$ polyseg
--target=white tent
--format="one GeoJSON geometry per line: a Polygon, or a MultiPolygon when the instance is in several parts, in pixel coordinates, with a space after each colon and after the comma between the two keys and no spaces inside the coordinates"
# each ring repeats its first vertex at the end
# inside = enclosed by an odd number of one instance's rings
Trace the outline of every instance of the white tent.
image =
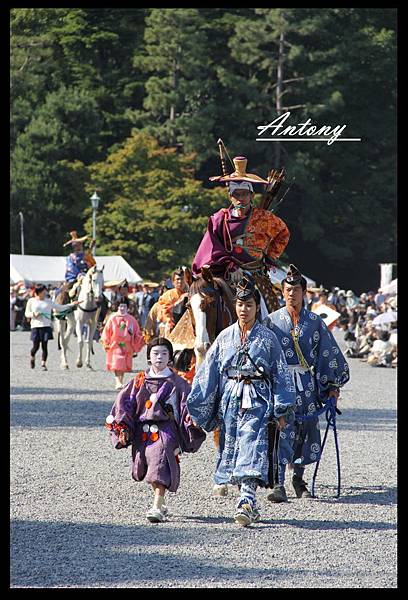
{"type": "Polygon", "coordinates": [[[380,289],[383,294],[396,295],[397,293],[397,278],[393,280],[388,284],[380,288],[380,289]]]}
{"type": "MultiPolygon", "coordinates": [[[[47,256],[10,254],[10,282],[22,281],[49,284],[57,284],[63,281],[65,277],[66,260],[66,256],[47,256]]],[[[131,285],[142,281],[142,279],[138,274],[127,262],[122,256],[97,256],[95,257],[98,268],[104,267],[104,277],[105,281],[126,279],[131,285]]]]}
{"type": "MultiPolygon", "coordinates": [[[[282,280],[286,277],[286,272],[287,274],[288,267],[283,266],[275,269],[277,270],[275,272],[272,268],[269,272],[269,275],[271,280],[274,284],[278,283],[280,284],[282,280]]],[[[307,288],[316,287],[316,282],[307,276],[302,273],[302,274],[305,278],[307,282],[307,288]]]]}

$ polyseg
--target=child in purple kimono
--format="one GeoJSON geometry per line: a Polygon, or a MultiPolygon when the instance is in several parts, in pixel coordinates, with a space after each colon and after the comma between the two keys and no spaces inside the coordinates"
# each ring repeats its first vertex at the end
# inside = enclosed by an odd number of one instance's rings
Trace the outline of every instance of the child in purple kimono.
{"type": "Polygon", "coordinates": [[[147,356],[149,367],[136,375],[134,379],[119,392],[106,423],[110,433],[113,445],[117,450],[132,445],[132,478],[136,481],[144,480],[152,486],[154,495],[153,504],[146,515],[149,522],[162,522],[168,512],[164,500],[166,490],[176,492],[180,482],[180,456],[182,452],[197,452],[207,435],[201,428],[194,426],[187,409],[186,400],[192,387],[169,366],[173,358],[173,347],[166,338],[160,337],[154,339],[147,345],[147,356]]]}

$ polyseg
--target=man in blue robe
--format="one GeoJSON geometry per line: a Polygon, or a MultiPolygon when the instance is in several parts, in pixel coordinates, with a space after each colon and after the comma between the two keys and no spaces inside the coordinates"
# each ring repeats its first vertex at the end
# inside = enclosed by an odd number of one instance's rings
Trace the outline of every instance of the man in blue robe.
{"type": "Polygon", "coordinates": [[[66,259],[66,265],[65,280],[70,283],[74,283],[78,279],[78,275],[85,274],[90,268],[96,264],[96,262],[91,253],[92,243],[90,249],[84,252],[83,242],[88,238],[87,234],[79,239],[76,231],[70,231],[71,238],[68,242],[64,243],[63,248],[71,244],[72,251],[66,259]]]}
{"type": "MultiPolygon", "coordinates": [[[[256,504],[256,490],[258,486],[266,487],[269,482],[268,424],[272,418],[276,419],[279,428],[284,432],[294,420],[295,388],[281,347],[275,334],[259,322],[260,295],[253,283],[244,278],[238,285],[236,295],[236,309],[238,321],[221,332],[208,351],[204,361],[197,370],[187,402],[188,409],[194,423],[208,431],[220,428],[219,442],[214,480],[217,485],[234,484],[240,486],[240,496],[234,516],[235,523],[245,526],[260,519],[256,504]]],[[[288,436],[287,443],[283,440],[280,449],[281,459],[289,463],[292,457],[292,445],[288,436]]]]}
{"type": "MultiPolygon", "coordinates": [[[[318,417],[313,418],[313,414],[332,396],[337,404],[339,390],[349,379],[349,367],[333,336],[320,316],[304,308],[304,299],[306,291],[306,280],[294,265],[290,265],[286,277],[281,283],[285,306],[269,315],[264,321],[264,325],[274,332],[279,340],[296,386],[296,404],[293,458],[294,471],[292,482],[297,497],[312,497],[303,478],[305,466],[319,461],[321,454],[321,440],[318,417]],[[306,416],[307,420],[300,420],[306,416]]],[[[285,466],[280,463],[278,481],[268,499],[273,502],[286,502],[287,498],[284,486],[285,476],[285,466]]],[[[285,431],[280,433],[280,443],[285,435],[285,431]]]]}

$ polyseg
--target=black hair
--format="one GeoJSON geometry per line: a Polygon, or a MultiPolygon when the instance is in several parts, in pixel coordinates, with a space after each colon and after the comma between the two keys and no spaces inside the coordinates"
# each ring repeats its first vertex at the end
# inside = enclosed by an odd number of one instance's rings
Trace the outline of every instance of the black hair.
{"type": "Polygon", "coordinates": [[[173,361],[174,352],[173,351],[173,347],[170,341],[167,339],[163,337],[156,337],[151,340],[147,346],[147,360],[150,360],[150,354],[153,347],[158,346],[164,346],[168,349],[170,357],[169,361],[173,361]]]}
{"type": "Polygon", "coordinates": [[[41,284],[39,284],[35,286],[34,291],[36,295],[38,295],[43,291],[47,289],[45,285],[41,284]]]}
{"type": "Polygon", "coordinates": [[[390,333],[387,331],[381,331],[379,338],[382,341],[388,341],[390,337],[390,333]]]}
{"type": "Polygon", "coordinates": [[[128,298],[124,297],[123,298],[115,300],[114,301],[111,306],[111,309],[114,311],[118,311],[119,305],[122,304],[127,304],[125,305],[129,308],[130,303],[128,298]]]}

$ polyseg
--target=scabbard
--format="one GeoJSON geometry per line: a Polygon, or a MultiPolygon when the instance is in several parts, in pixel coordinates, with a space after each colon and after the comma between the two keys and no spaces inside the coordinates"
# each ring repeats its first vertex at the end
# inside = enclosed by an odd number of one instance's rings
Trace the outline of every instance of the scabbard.
{"type": "Polygon", "coordinates": [[[278,454],[279,432],[279,428],[276,420],[269,421],[267,426],[268,438],[268,487],[273,488],[278,482],[278,454]]]}

